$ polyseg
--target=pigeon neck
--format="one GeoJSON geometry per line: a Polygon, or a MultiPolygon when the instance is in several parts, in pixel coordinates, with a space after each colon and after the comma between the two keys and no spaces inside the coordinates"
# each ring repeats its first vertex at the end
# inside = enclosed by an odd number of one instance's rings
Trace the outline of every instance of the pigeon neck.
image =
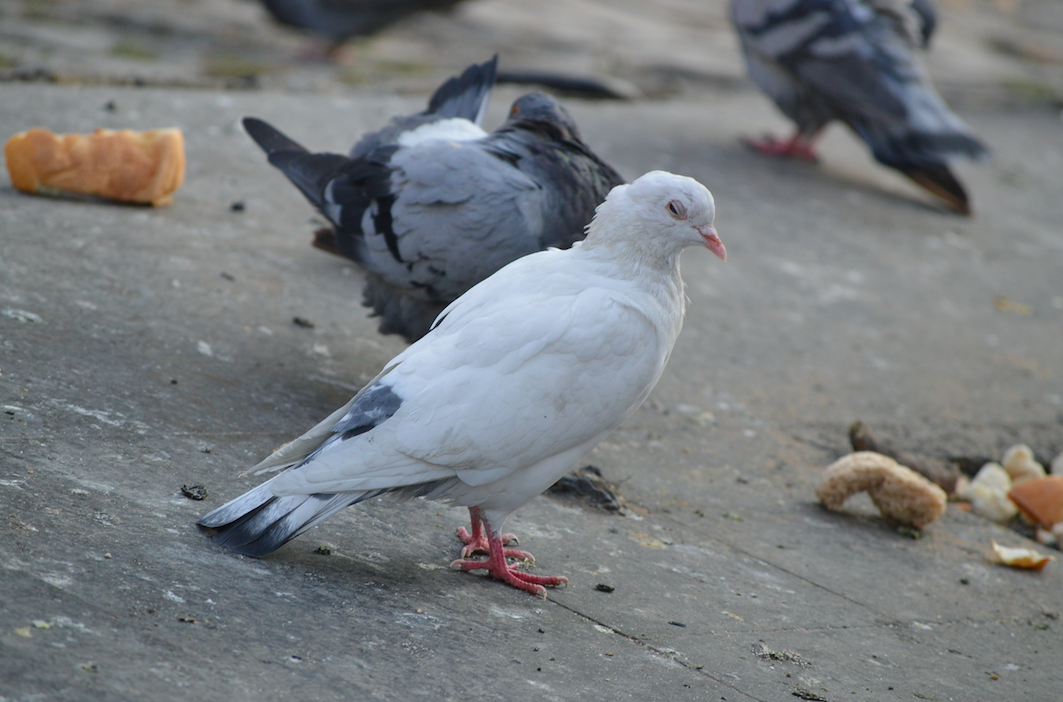
{"type": "Polygon", "coordinates": [[[639,227],[602,218],[599,210],[599,215],[589,227],[587,237],[579,248],[582,254],[593,258],[608,266],[610,276],[628,281],[657,301],[663,311],[667,310],[669,318],[673,313],[677,316],[676,323],[681,324],[685,300],[684,285],[680,275],[679,256],[683,247],[660,237],[654,237],[639,227]]]}
{"type": "Polygon", "coordinates": [[[679,277],[679,258],[683,245],[659,236],[654,236],[644,228],[607,216],[599,209],[598,215],[588,227],[586,238],[581,248],[594,256],[610,260],[621,268],[634,271],[637,276],[643,276],[652,271],[660,275],[679,277]]]}

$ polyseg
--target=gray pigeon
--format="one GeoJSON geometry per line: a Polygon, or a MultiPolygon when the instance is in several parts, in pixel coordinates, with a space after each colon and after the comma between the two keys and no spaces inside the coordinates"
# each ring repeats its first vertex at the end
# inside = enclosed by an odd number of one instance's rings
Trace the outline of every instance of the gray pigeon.
{"type": "Polygon", "coordinates": [[[516,100],[505,123],[489,135],[477,126],[484,102],[465,98],[472,92],[487,98],[459,79],[438,89],[425,113],[393,120],[388,127],[359,141],[349,156],[310,152],[261,120],[247,117],[243,123],[248,133],[268,154],[269,162],[281,170],[336,228],[331,232],[319,232],[315,245],[354,260],[368,272],[362,302],[381,317],[380,333],[399,333],[412,343],[425,334],[444,307],[479,282],[516,258],[551,247],[565,248],[582,239],[596,207],[622,178],[583,143],[576,123],[557,101],[542,93],[529,93],[516,100]]]}
{"type": "Polygon", "coordinates": [[[323,53],[330,58],[335,58],[346,41],[355,36],[366,36],[397,22],[407,16],[420,11],[433,10],[444,10],[456,4],[461,0],[261,0],[262,4],[277,22],[311,32],[326,39],[329,43],[323,53]]]}
{"type": "Polygon", "coordinates": [[[776,102],[781,111],[797,124],[797,132],[788,140],[767,139],[745,143],[763,153],[814,160],[813,142],[830,120],[843,121],[868,144],[876,160],[897,170],[962,214],[971,214],[967,194],[948,166],[947,157],[956,154],[978,159],[989,156],[987,150],[941,99],[915,55],[915,49],[927,46],[937,20],[929,0],[732,0],[732,18],[740,38],[751,78],[776,102]]]}

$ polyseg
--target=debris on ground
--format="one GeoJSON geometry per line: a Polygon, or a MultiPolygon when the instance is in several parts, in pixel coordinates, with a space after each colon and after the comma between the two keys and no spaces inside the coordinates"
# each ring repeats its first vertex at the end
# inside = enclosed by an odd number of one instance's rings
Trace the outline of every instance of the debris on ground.
{"type": "Polygon", "coordinates": [[[990,541],[999,563],[1010,567],[1040,571],[1051,561],[1055,560],[1054,556],[1042,554],[1029,548],[1014,548],[1001,546],[994,541],[990,541]]]}
{"type": "Polygon", "coordinates": [[[816,492],[818,498],[826,508],[839,511],[846,499],[854,494],[866,491],[884,518],[894,523],[922,529],[945,513],[948,497],[943,489],[921,475],[885,455],[868,451],[860,451],[843,457],[826,468],[823,480],[816,492]]]}
{"type": "Polygon", "coordinates": [[[1005,453],[1002,459],[1001,464],[1015,485],[1025,481],[1046,477],[1046,472],[1043,466],[1035,460],[1031,449],[1024,444],[1017,444],[1010,447],[1005,453]]]}
{"type": "Polygon", "coordinates": [[[1063,521],[1063,475],[1053,475],[1044,477],[1026,480],[1015,484],[1007,494],[1009,498],[1028,521],[1046,530],[1050,530],[1063,521]]]}
{"type": "Polygon", "coordinates": [[[97,129],[90,135],[74,134],[57,135],[45,129],[34,128],[14,135],[5,144],[4,152],[12,184],[16,189],[33,194],[49,194],[70,193],[98,196],[117,201],[161,206],[171,204],[173,194],[183,183],[185,172],[184,134],[178,129],[164,129],[144,131],[97,129]]]}
{"type": "Polygon", "coordinates": [[[858,420],[851,425],[849,432],[850,442],[854,451],[868,451],[882,454],[915,471],[940,487],[950,496],[955,494],[958,482],[962,474],[957,466],[947,460],[912,452],[895,450],[892,446],[875,439],[867,425],[858,420]]]}
{"type": "Polygon", "coordinates": [[[1016,516],[1018,508],[1007,496],[1012,487],[1012,479],[999,463],[989,462],[982,467],[960,496],[971,504],[973,511],[982,516],[999,523],[1006,523],[1016,516]]]}
{"type": "Polygon", "coordinates": [[[182,485],[180,491],[183,496],[189,499],[199,501],[205,500],[209,495],[206,487],[202,485],[194,485],[190,486],[186,485],[182,485]]]}
{"type": "Polygon", "coordinates": [[[565,475],[546,491],[553,495],[568,495],[577,497],[590,506],[610,512],[619,512],[622,508],[622,499],[618,492],[618,486],[606,480],[599,469],[592,465],[587,465],[565,475]]]}
{"type": "Polygon", "coordinates": [[[1053,474],[1063,474],[1063,450],[1061,450],[1059,454],[1050,462],[1050,472],[1053,474]]]}
{"type": "Polygon", "coordinates": [[[752,652],[758,659],[770,661],[786,662],[804,668],[813,668],[812,664],[797,653],[790,651],[776,651],[768,648],[763,640],[751,645],[752,652]]]}

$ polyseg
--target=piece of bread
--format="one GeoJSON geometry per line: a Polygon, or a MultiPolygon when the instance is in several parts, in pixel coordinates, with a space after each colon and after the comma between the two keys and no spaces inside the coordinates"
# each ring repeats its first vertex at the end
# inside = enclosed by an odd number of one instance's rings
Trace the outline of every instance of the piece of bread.
{"type": "Polygon", "coordinates": [[[914,471],[881,454],[868,451],[861,451],[844,456],[826,469],[823,480],[816,493],[822,504],[831,510],[840,510],[846,499],[856,493],[866,491],[885,519],[898,524],[922,528],[933,522],[946,511],[947,495],[941,488],[914,471]]]}
{"type": "Polygon", "coordinates": [[[28,193],[56,191],[89,194],[124,202],[147,203],[157,206],[170,204],[174,193],[183,182],[185,170],[183,132],[175,128],[137,132],[130,130],[117,131],[98,129],[89,135],[73,134],[57,135],[40,127],[11,136],[4,149],[8,170],[14,187],[28,193]]]}

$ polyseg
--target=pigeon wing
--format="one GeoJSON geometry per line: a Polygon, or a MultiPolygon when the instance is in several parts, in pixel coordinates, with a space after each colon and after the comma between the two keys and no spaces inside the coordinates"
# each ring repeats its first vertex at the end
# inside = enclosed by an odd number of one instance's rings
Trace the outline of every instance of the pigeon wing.
{"type": "Polygon", "coordinates": [[[403,402],[394,415],[367,433],[333,444],[302,465],[274,480],[274,494],[328,493],[389,488],[455,478],[469,485],[482,485],[594,440],[615,428],[642,402],[658,379],[667,360],[667,343],[657,343],[659,332],[651,317],[620,290],[587,285],[587,271],[549,272],[560,251],[547,251],[522,259],[451,306],[440,327],[395,359],[393,370],[384,381],[403,402]]]}
{"type": "Polygon", "coordinates": [[[390,162],[390,198],[376,200],[361,221],[366,257],[364,265],[394,285],[412,290],[424,300],[449,302],[512,260],[540,249],[539,239],[543,227],[545,194],[539,185],[508,162],[484,151],[477,142],[435,141],[396,151],[390,162]]]}

